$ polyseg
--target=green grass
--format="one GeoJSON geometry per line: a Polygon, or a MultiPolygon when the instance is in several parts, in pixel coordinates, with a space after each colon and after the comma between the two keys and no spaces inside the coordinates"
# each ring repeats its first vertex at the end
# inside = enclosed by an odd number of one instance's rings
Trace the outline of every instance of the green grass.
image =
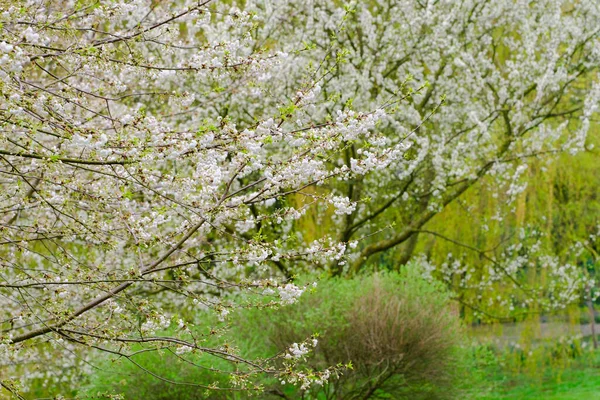
{"type": "Polygon", "coordinates": [[[496,368],[488,371],[487,381],[485,380],[477,387],[470,388],[468,398],[480,400],[525,400],[529,399],[550,400],[600,400],[600,351],[574,362],[569,368],[554,370],[548,369],[539,377],[532,377],[525,374],[518,375],[506,372],[496,368]]]}

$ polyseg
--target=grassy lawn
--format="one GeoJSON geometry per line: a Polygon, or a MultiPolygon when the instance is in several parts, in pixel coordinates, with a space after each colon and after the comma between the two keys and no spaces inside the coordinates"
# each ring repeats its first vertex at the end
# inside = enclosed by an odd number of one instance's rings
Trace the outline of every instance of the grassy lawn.
{"type": "Polygon", "coordinates": [[[476,394],[472,393],[470,398],[481,400],[515,400],[528,399],[551,400],[600,400],[600,357],[597,353],[595,356],[577,363],[557,374],[557,371],[549,371],[541,378],[533,379],[524,375],[517,376],[503,373],[496,371],[489,377],[488,386],[476,394]]]}

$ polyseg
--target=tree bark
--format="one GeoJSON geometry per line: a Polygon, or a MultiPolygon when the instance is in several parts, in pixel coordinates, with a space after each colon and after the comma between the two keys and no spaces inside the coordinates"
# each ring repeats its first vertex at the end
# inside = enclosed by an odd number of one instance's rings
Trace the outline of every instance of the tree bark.
{"type": "Polygon", "coordinates": [[[594,349],[598,349],[598,341],[595,328],[595,311],[592,296],[592,292],[591,287],[589,284],[587,287],[587,304],[590,315],[590,325],[594,349]]]}

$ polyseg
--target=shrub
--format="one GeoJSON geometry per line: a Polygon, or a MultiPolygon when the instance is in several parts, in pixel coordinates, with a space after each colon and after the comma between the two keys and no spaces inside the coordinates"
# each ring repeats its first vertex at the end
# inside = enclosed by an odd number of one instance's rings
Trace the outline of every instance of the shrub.
{"type": "MultiPolygon", "coordinates": [[[[459,348],[461,333],[459,318],[451,308],[449,296],[440,285],[424,281],[411,267],[400,273],[381,273],[350,279],[332,279],[320,282],[315,293],[301,297],[299,304],[268,313],[247,312],[245,322],[240,325],[241,330],[253,334],[252,326],[269,327],[263,332],[276,349],[284,350],[292,343],[302,341],[316,333],[320,335],[314,357],[307,358],[308,367],[316,368],[351,362],[354,367],[322,388],[312,388],[306,395],[334,397],[340,399],[369,398],[385,395],[395,398],[451,398],[455,379],[458,378],[459,348]]],[[[271,389],[280,393],[291,393],[285,385],[271,389]]]]}
{"type": "Polygon", "coordinates": [[[140,399],[149,400],[192,400],[206,398],[226,400],[236,398],[235,393],[222,391],[208,390],[205,386],[226,387],[231,386],[228,381],[226,372],[231,372],[231,367],[229,363],[209,356],[198,354],[189,354],[184,357],[179,357],[169,349],[159,349],[155,351],[143,352],[131,357],[132,362],[124,358],[113,360],[106,360],[100,364],[100,368],[90,377],[90,383],[79,391],[79,398],[92,399],[107,399],[111,398],[130,400],[140,399]],[[215,371],[220,369],[225,373],[219,373],[215,371]]]}

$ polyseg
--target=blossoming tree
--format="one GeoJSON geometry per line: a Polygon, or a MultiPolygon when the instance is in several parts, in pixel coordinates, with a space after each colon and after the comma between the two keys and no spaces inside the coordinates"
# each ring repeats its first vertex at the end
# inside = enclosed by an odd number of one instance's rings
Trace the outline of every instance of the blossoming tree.
{"type": "MultiPolygon", "coordinates": [[[[586,148],[586,139],[600,99],[598,76],[600,6],[596,2],[518,1],[439,1],[372,1],[343,8],[335,2],[296,3],[283,1],[269,7],[257,1],[255,7],[263,13],[271,12],[273,21],[287,21],[273,28],[272,36],[287,37],[290,43],[304,42],[314,50],[302,55],[300,65],[317,66],[321,58],[335,65],[341,57],[344,63],[322,83],[322,94],[332,102],[323,112],[334,109],[367,108],[386,103],[391,96],[411,95],[388,112],[380,124],[381,138],[367,146],[357,140],[347,144],[337,165],[346,165],[355,175],[330,187],[338,196],[337,220],[331,225],[325,212],[316,217],[318,227],[338,240],[358,246],[348,249],[340,261],[323,260],[324,266],[335,274],[355,273],[367,267],[375,255],[397,248],[398,265],[408,262],[420,237],[444,239],[479,255],[480,265],[465,265],[454,259],[442,266],[432,266],[436,274],[460,290],[469,290],[487,304],[480,294],[501,295],[507,286],[517,286],[519,296],[501,301],[506,315],[517,304],[527,307],[534,301],[543,309],[554,309],[577,299],[581,280],[577,268],[548,255],[533,238],[525,240],[524,231],[512,240],[490,251],[460,238],[449,238],[427,226],[443,209],[473,187],[485,185],[493,195],[513,204],[527,185],[524,176],[530,162],[547,162],[560,152],[576,153],[586,148]],[[394,168],[382,163],[373,149],[401,144],[413,146],[404,154],[405,162],[394,168]],[[520,279],[524,270],[547,270],[553,285],[526,284],[520,279]],[[332,47],[336,49],[337,58],[326,56],[332,47]],[[336,23],[344,19],[343,28],[336,30],[336,23]]],[[[499,211],[488,224],[501,225],[504,217],[499,211]]],[[[478,301],[468,306],[480,308],[478,301]]]]}
{"type": "MultiPolygon", "coordinates": [[[[259,41],[253,16],[238,9],[193,1],[164,4],[140,2],[68,4],[30,2],[26,7],[9,7],[2,15],[0,74],[3,100],[0,153],[2,177],[2,311],[3,317],[2,364],[42,363],[39,343],[48,341],[66,353],[64,364],[76,363],[74,347],[83,346],[128,356],[119,346],[135,344],[170,345],[182,352],[197,350],[243,364],[256,372],[278,372],[263,363],[255,363],[223,348],[205,348],[189,331],[190,322],[171,318],[177,308],[213,309],[224,318],[233,305],[219,299],[226,290],[250,289],[268,294],[275,291],[283,304],[293,302],[305,289],[272,278],[264,267],[281,259],[293,260],[307,251],[301,246],[285,246],[285,239],[249,234],[248,209],[257,215],[252,222],[272,226],[300,216],[303,210],[273,204],[309,186],[350,176],[351,170],[326,163],[340,151],[343,141],[370,137],[374,127],[385,111],[381,106],[362,113],[338,113],[327,119],[318,114],[300,127],[287,121],[292,114],[315,107],[317,83],[332,71],[316,71],[295,84],[294,91],[269,92],[274,80],[284,78],[289,62],[277,45],[265,46],[259,41]],[[178,323],[180,332],[174,336],[152,335],[165,328],[178,323]]],[[[330,243],[319,250],[333,257],[343,250],[343,245],[330,243]]],[[[382,147],[381,156],[392,162],[399,160],[400,151],[382,147]]],[[[304,385],[312,378],[305,373],[295,378],[304,385]]],[[[291,360],[306,345],[293,345],[291,360]]]]}
{"type": "MultiPolygon", "coordinates": [[[[63,367],[86,365],[81,349],[93,349],[129,357],[132,345],[173,347],[180,355],[196,350],[246,366],[237,378],[241,386],[252,373],[289,374],[287,380],[306,385],[321,381],[333,371],[310,372],[278,368],[268,361],[249,360],[228,347],[204,347],[204,339],[192,335],[193,320],[176,317],[180,310],[213,310],[223,320],[237,306],[225,293],[247,291],[276,296],[276,303],[291,304],[305,289],[288,280],[297,271],[324,269],[334,274],[357,273],[372,255],[403,244],[408,258],[417,236],[430,219],[483,177],[490,176],[517,195],[519,179],[528,158],[563,150],[580,151],[600,94],[597,82],[599,7],[595,2],[448,2],[376,1],[342,8],[335,1],[248,1],[233,7],[230,2],[180,0],[175,2],[137,0],[109,2],[28,1],[19,6],[3,2],[0,20],[0,210],[0,299],[2,323],[0,366],[24,377],[50,376],[57,371],[24,369],[23,365],[45,363],[48,345],[64,354],[63,367]],[[324,228],[310,238],[298,230],[298,219],[312,217],[324,228]],[[381,221],[396,219],[394,230],[381,221]],[[160,333],[176,326],[175,333],[160,333]]],[[[553,290],[563,303],[575,299],[578,279],[572,269],[552,264],[553,290]]],[[[472,283],[483,289],[498,279],[514,281],[521,264],[507,266],[494,260],[491,273],[472,283]]],[[[280,358],[290,365],[309,351],[312,339],[294,345],[280,358]]],[[[15,382],[1,380],[4,387],[16,393],[15,382]]]]}

